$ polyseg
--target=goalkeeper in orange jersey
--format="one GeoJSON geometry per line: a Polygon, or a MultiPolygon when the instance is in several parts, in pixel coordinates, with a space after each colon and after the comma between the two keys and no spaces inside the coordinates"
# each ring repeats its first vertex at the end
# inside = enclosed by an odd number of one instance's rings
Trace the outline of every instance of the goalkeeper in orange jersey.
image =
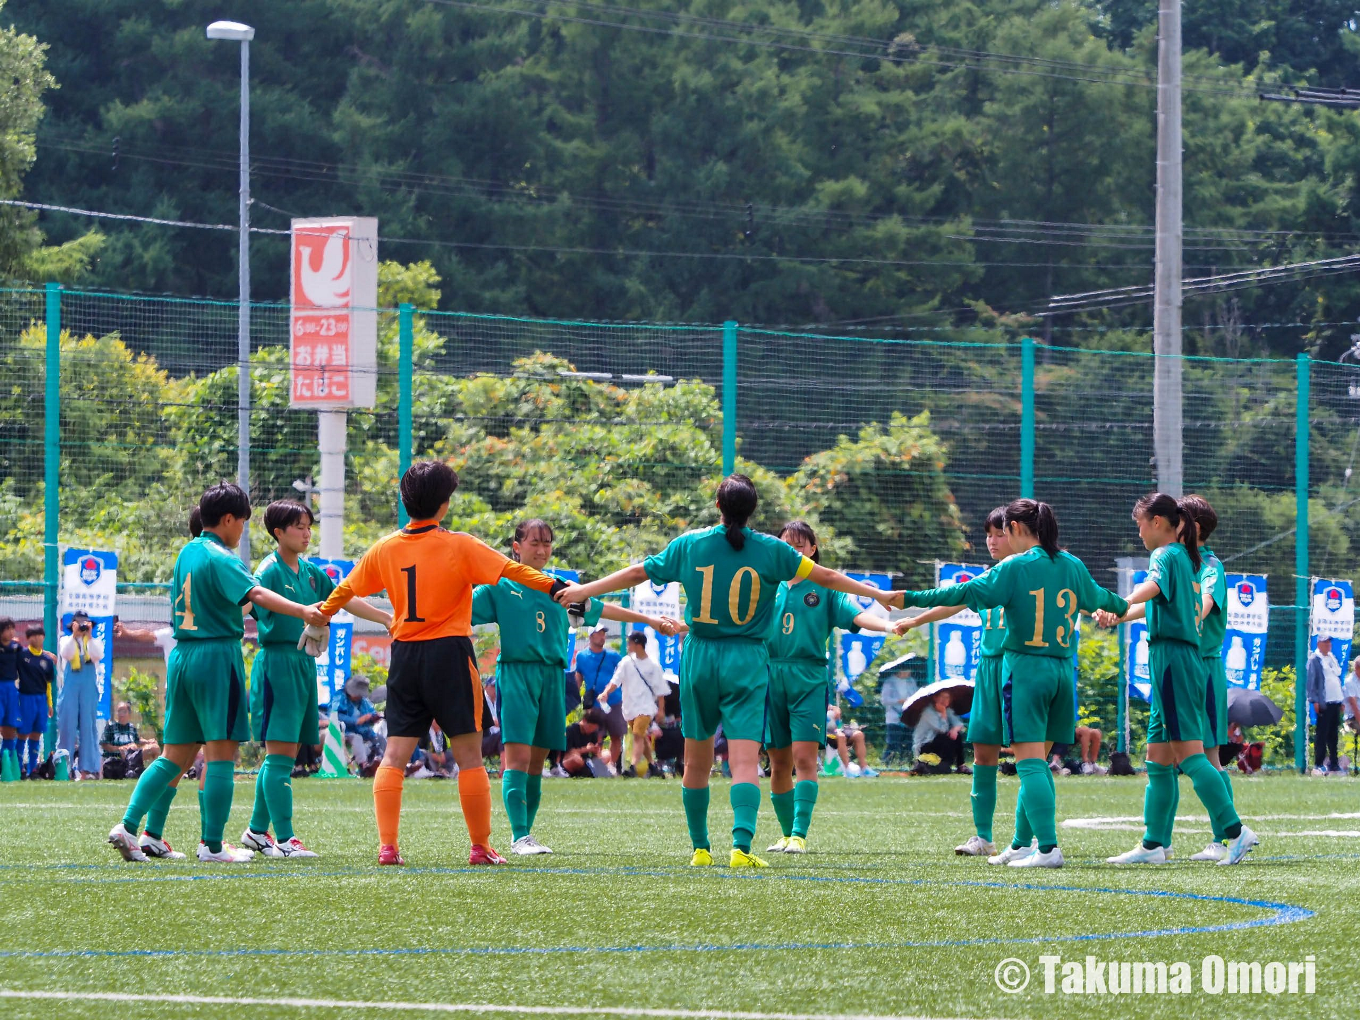
{"type": "Polygon", "coordinates": [[[481,753],[483,692],[471,636],[472,599],[474,586],[496,584],[503,576],[528,588],[554,595],[567,584],[508,558],[472,536],[439,527],[458,483],[457,472],[441,461],[424,461],[413,464],[401,478],[400,494],[411,522],[404,528],[379,540],[362,558],[351,573],[320,606],[321,614],[333,617],[350,599],[386,591],[393,604],[393,637],[386,709],[388,743],[374,782],[374,805],[380,841],[379,864],[404,864],[397,848],[404,768],[434,719],[440,723],[458,767],[459,797],[471,840],[470,864],[498,864],[506,862],[491,846],[491,792],[481,753]]]}

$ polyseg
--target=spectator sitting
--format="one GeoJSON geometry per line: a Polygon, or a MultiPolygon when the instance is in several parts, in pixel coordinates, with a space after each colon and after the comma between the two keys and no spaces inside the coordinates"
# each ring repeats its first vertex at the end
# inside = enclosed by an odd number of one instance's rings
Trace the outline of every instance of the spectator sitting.
{"type": "Polygon", "coordinates": [[[594,775],[590,765],[591,759],[598,759],[600,752],[600,741],[605,725],[605,715],[597,708],[586,709],[580,719],[566,728],[566,749],[558,757],[551,774],[558,776],[590,777],[594,775]]]}
{"type": "Polygon", "coordinates": [[[426,748],[422,752],[422,766],[428,772],[429,777],[450,778],[457,775],[458,769],[449,750],[447,739],[437,721],[432,721],[426,748]]]}
{"type": "Polygon", "coordinates": [[[1080,749],[1081,762],[1080,771],[1082,775],[1103,774],[1107,771],[1097,764],[1103,737],[1102,731],[1096,727],[1082,726],[1077,726],[1075,730],[1076,747],[1080,749]]]}
{"type": "Polygon", "coordinates": [[[385,739],[376,731],[375,724],[382,718],[368,697],[370,690],[370,680],[365,676],[355,673],[334,697],[331,704],[331,715],[340,722],[344,730],[346,742],[357,765],[362,769],[371,761],[380,759],[386,745],[385,739]]]}
{"type": "Polygon", "coordinates": [[[588,649],[577,653],[577,672],[582,676],[584,687],[584,706],[599,707],[604,717],[609,740],[609,754],[607,758],[616,772],[622,770],[624,737],[627,731],[627,722],[624,717],[622,691],[617,689],[606,697],[601,696],[612,679],[622,659],[618,652],[606,647],[607,629],[600,624],[590,633],[588,649]]]}
{"type": "Polygon", "coordinates": [[[828,705],[826,729],[828,749],[834,748],[840,759],[843,774],[848,777],[877,775],[876,771],[868,766],[865,734],[855,722],[843,723],[840,708],[834,704],[828,705]],[[858,764],[851,761],[850,754],[852,748],[858,760],[858,764]]]}
{"type": "Polygon", "coordinates": [[[651,731],[654,717],[665,716],[664,700],[669,693],[669,686],[657,661],[647,656],[646,635],[643,631],[633,631],[628,636],[629,656],[620,662],[613,677],[599,697],[607,702],[614,690],[621,687],[623,692],[622,709],[633,739],[630,767],[620,775],[637,777],[637,767],[645,757],[648,767],[648,775],[664,775],[654,760],[651,731]]]}
{"type": "MultiPolygon", "coordinates": [[[[484,677],[482,721],[483,731],[481,752],[484,760],[491,759],[499,761],[503,748],[503,744],[499,722],[499,702],[493,677],[484,677]]],[[[489,770],[493,775],[495,770],[489,770]]]]}
{"type": "Polygon", "coordinates": [[[939,691],[934,696],[931,704],[925,708],[914,732],[913,745],[919,768],[923,754],[937,755],[941,764],[947,769],[951,764],[956,772],[968,775],[971,770],[964,763],[963,721],[951,708],[951,695],[949,691],[939,691]]]}
{"type": "Polygon", "coordinates": [[[103,778],[119,779],[129,778],[140,772],[146,762],[159,756],[160,749],[154,740],[143,741],[131,719],[131,704],[123,700],[116,705],[113,719],[106,723],[100,739],[100,744],[103,754],[103,778]]]}

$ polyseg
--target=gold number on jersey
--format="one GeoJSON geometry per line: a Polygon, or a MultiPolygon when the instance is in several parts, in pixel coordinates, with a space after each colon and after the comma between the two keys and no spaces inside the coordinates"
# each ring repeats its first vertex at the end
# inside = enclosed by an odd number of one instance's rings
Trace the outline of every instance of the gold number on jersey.
{"type": "Polygon", "coordinates": [[[185,631],[197,631],[192,609],[191,598],[191,592],[192,572],[187,572],[179,595],[183,600],[183,608],[182,619],[179,629],[185,631]]]}
{"type": "Polygon", "coordinates": [[[540,634],[546,631],[546,622],[544,612],[540,610],[535,615],[537,629],[540,634]]]}
{"type": "Polygon", "coordinates": [[[744,626],[754,618],[759,598],[761,585],[759,576],[752,566],[744,566],[737,571],[729,587],[728,605],[730,618],[737,626],[744,626]],[[747,614],[743,616],[740,612],[741,589],[743,576],[748,573],[751,578],[751,588],[747,614]]]}
{"type": "Polygon", "coordinates": [[[703,576],[703,584],[701,592],[699,615],[692,622],[717,625],[718,621],[711,617],[713,580],[715,568],[712,564],[705,567],[696,567],[697,571],[703,576]]]}
{"type": "Polygon", "coordinates": [[[1076,594],[1071,589],[1063,589],[1057,595],[1057,606],[1065,614],[1066,626],[1060,624],[1056,630],[1056,638],[1060,647],[1067,648],[1075,627],[1075,618],[1078,612],[1078,604],[1076,594]]]}
{"type": "Polygon", "coordinates": [[[1046,589],[1042,588],[1028,592],[1035,597],[1035,622],[1033,638],[1025,642],[1026,647],[1047,648],[1049,643],[1043,640],[1046,589]]]}
{"type": "Polygon", "coordinates": [[[794,615],[790,612],[786,612],[782,621],[782,633],[789,636],[793,631],[795,623],[794,615]]]}
{"type": "Polygon", "coordinates": [[[1203,606],[1202,591],[1200,583],[1196,580],[1192,584],[1195,596],[1195,600],[1196,610],[1194,614],[1195,626],[1197,634],[1202,634],[1203,619],[1201,615],[1203,606]]]}

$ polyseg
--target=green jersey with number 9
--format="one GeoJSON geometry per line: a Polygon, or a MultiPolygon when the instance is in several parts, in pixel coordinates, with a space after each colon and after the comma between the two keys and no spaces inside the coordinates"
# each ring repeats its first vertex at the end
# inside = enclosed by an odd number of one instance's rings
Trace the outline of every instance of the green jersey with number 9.
{"type": "Polygon", "coordinates": [[[648,577],[655,585],[679,581],[686,594],[685,620],[694,636],[706,639],[739,638],[763,640],[770,634],[779,583],[809,576],[815,564],[782,540],[743,527],[744,544],[740,552],[731,546],[722,526],[685,533],[670,542],[662,552],[646,559],[643,566],[648,577]]]}

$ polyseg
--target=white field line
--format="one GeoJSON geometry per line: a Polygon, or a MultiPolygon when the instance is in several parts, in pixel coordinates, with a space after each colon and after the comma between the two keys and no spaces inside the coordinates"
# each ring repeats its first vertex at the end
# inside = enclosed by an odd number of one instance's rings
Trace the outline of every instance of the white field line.
{"type": "Polygon", "coordinates": [[[600,1015],[655,1018],[679,1018],[683,1020],[930,1020],[930,1018],[863,1014],[803,1014],[797,1013],[619,1007],[612,1007],[595,1004],[575,1006],[513,1005],[486,1003],[434,1003],[295,998],[258,998],[182,995],[0,989],[0,999],[166,1003],[182,1005],[208,1005],[399,1011],[420,1011],[436,1013],[503,1013],[528,1016],[581,1016],[600,1015]]]}

